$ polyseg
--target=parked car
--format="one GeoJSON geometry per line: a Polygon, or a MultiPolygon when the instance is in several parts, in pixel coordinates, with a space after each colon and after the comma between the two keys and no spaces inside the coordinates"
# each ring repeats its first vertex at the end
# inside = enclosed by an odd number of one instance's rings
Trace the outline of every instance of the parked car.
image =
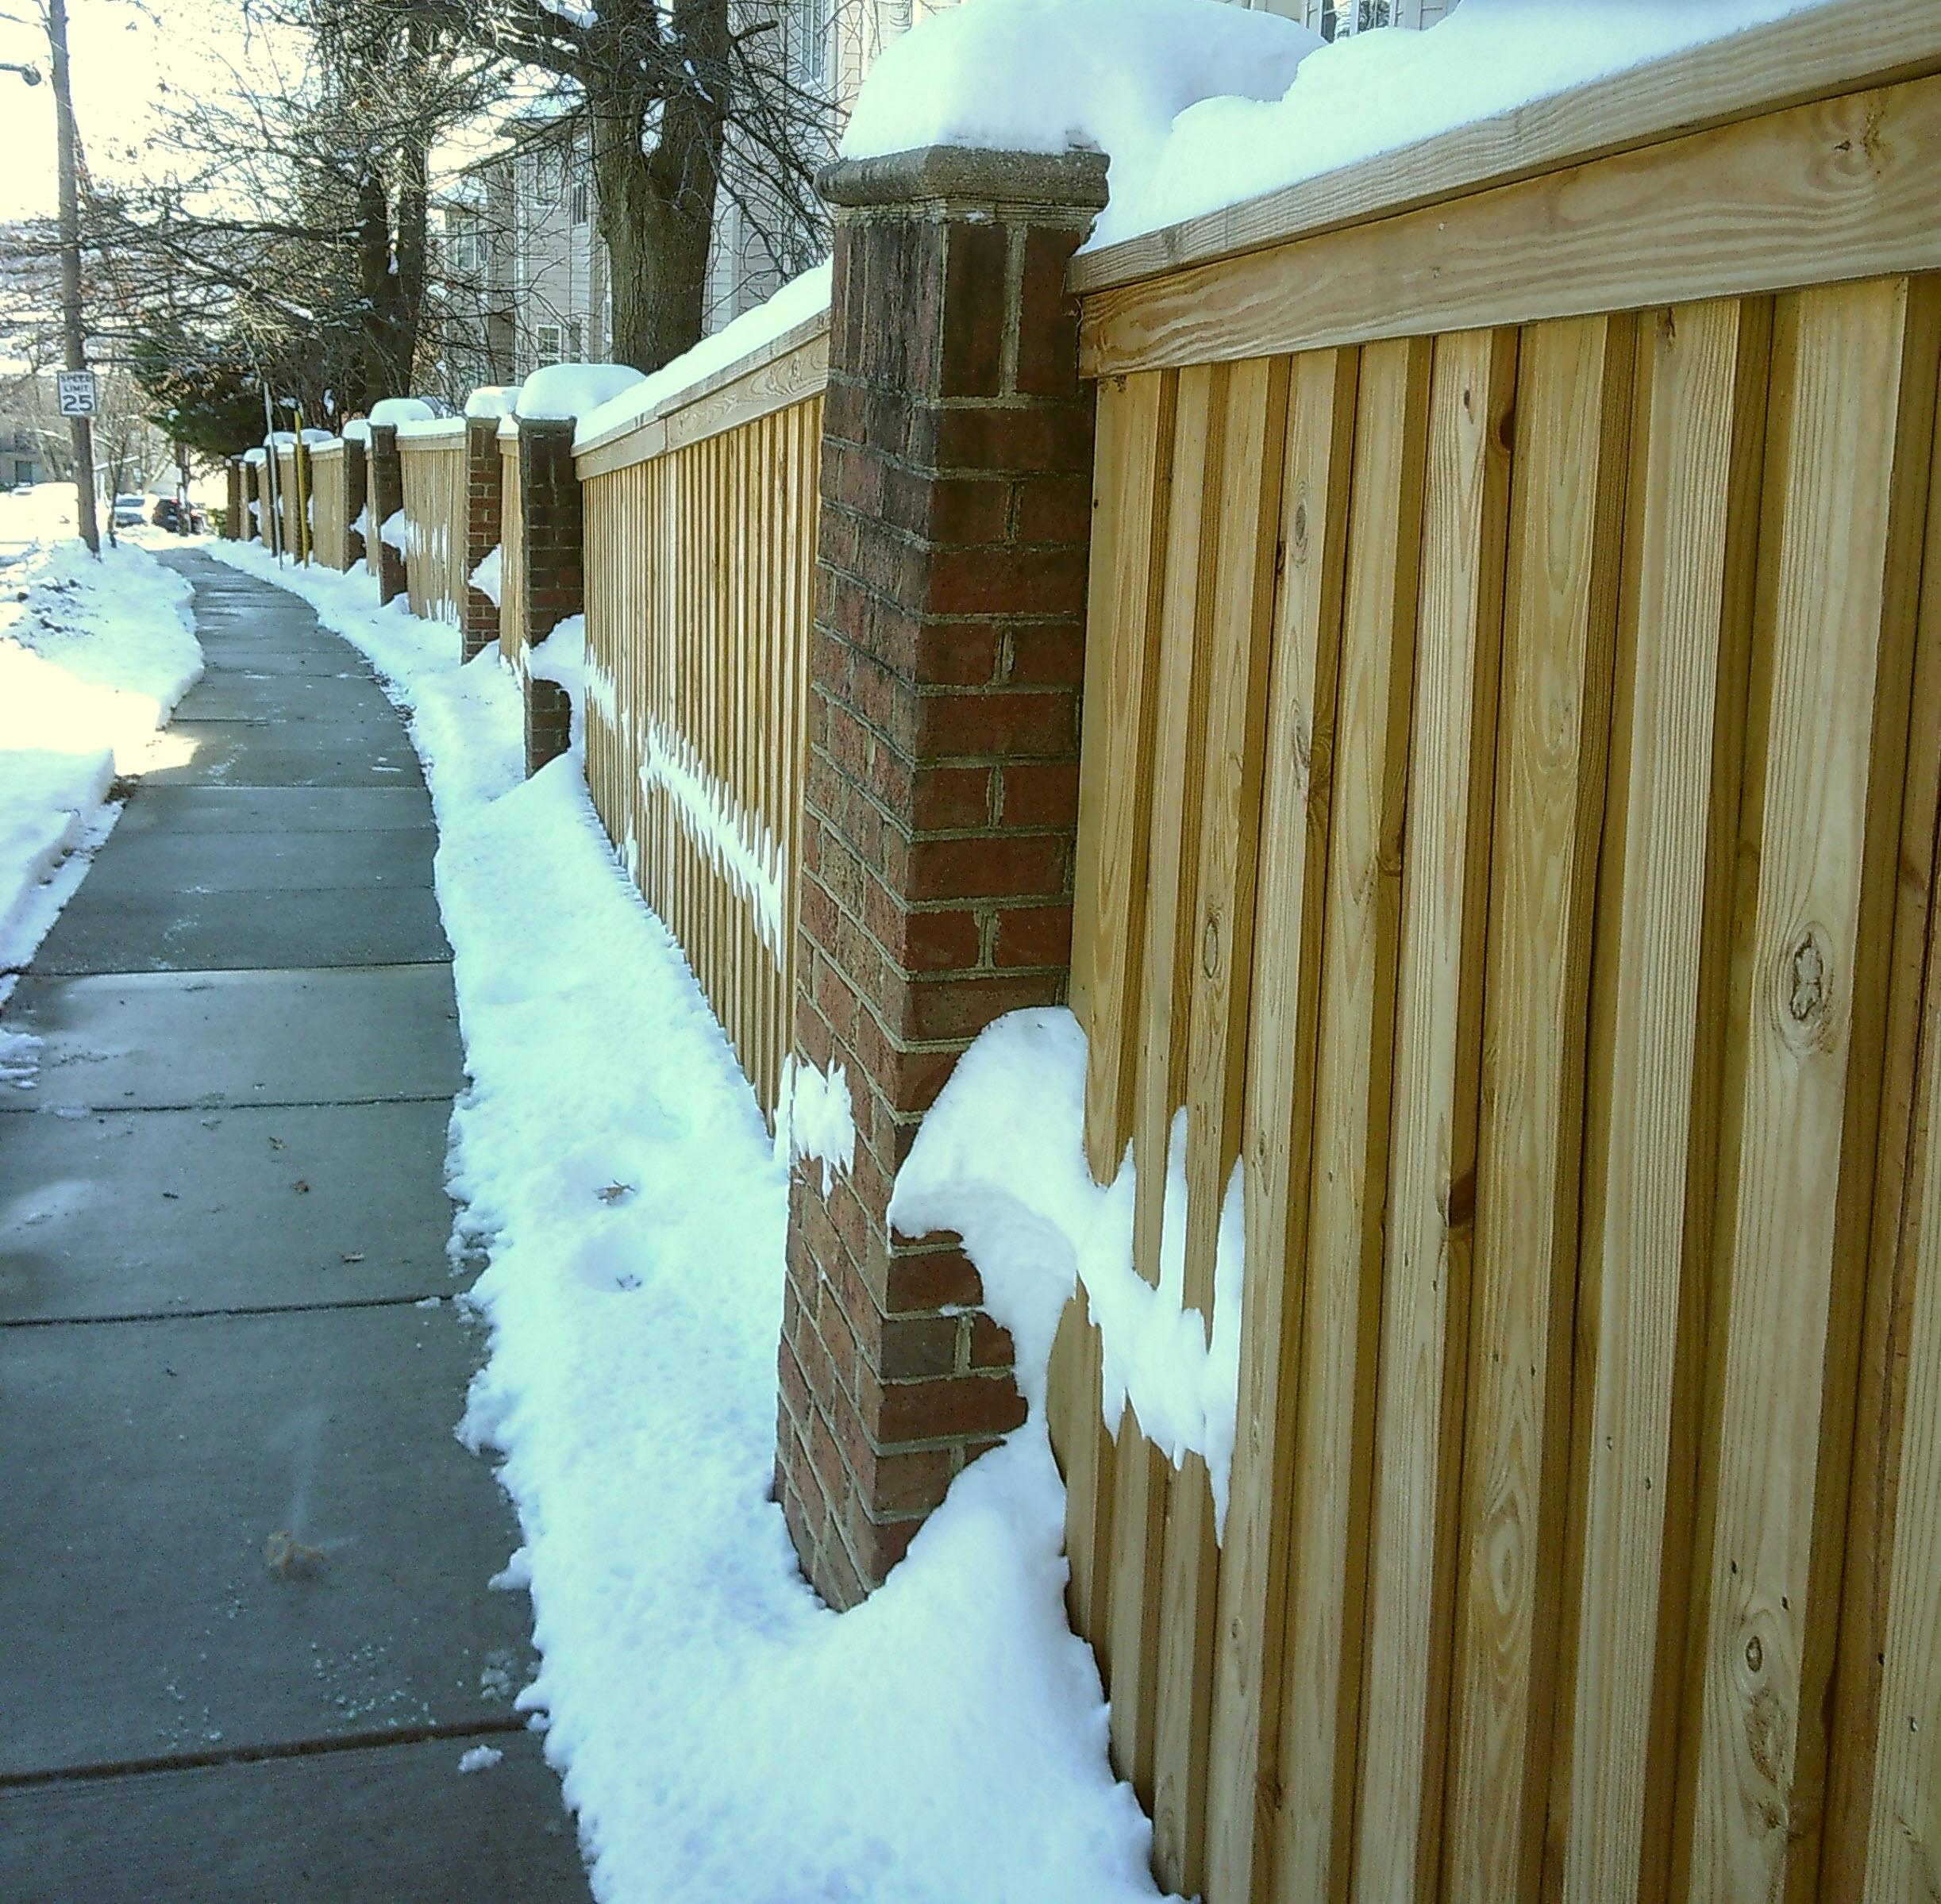
{"type": "Polygon", "coordinates": [[[112,522],[117,527],[141,526],[144,521],[144,498],[139,494],[125,494],[115,496],[112,513],[112,522]]]}
{"type": "Polygon", "coordinates": [[[185,510],[175,497],[163,496],[156,502],[149,518],[153,525],[169,531],[183,533],[202,533],[208,523],[203,512],[191,504],[185,510]]]}

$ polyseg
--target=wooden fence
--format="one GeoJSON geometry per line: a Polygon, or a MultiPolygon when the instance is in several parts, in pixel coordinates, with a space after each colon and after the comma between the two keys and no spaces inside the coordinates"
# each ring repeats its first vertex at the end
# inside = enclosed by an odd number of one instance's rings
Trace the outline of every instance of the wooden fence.
{"type": "Polygon", "coordinates": [[[398,441],[402,472],[403,506],[406,524],[406,567],[409,602],[412,614],[425,618],[459,623],[468,579],[465,571],[468,491],[464,420],[461,417],[431,425],[412,424],[399,427],[398,441]]]}
{"type": "Polygon", "coordinates": [[[501,565],[499,623],[500,652],[507,666],[523,671],[527,639],[525,610],[523,513],[518,439],[516,422],[510,419],[502,425],[499,437],[502,474],[501,565]]]}
{"type": "Polygon", "coordinates": [[[348,471],[345,447],[341,438],[311,447],[309,456],[313,559],[321,565],[341,572],[349,567],[349,546],[348,471]]]}
{"type": "Polygon", "coordinates": [[[1152,1811],[1161,1880],[1218,1904],[1246,1900],[1925,1900],[1941,1897],[1941,959],[1931,897],[1941,752],[1941,484],[1932,484],[1941,285],[1941,17],[1903,0],[1855,0],[1076,264],[1087,368],[1101,379],[1073,998],[1091,1037],[1085,1140],[1096,1176],[1136,1162],[1135,1266],[1157,1283],[1169,1129],[1185,1109],[1184,1301],[1210,1318],[1221,1201],[1243,1159],[1246,1243],[1238,1428],[1223,1530],[1198,1455],[1175,1471],[1126,1415],[1104,1430],[1099,1336],[1075,1303],[1055,1351],[1050,1414],[1069,1489],[1071,1608],[1107,1680],[1114,1759],[1152,1811]]]}
{"type": "Polygon", "coordinates": [[[587,775],[596,809],[646,898],[680,941],[764,1107],[772,1112],[791,1037],[809,640],[814,588],[822,391],[827,372],[826,312],[676,397],[625,431],[585,445],[577,459],[585,506],[587,775]]]}

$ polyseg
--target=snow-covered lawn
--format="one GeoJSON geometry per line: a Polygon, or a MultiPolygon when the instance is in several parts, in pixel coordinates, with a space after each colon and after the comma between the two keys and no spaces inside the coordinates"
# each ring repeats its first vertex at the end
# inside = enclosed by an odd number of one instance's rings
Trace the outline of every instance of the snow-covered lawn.
{"type": "Polygon", "coordinates": [[[1106,1711],[1090,1651],[1069,1633],[1063,1608],[1062,1494],[1037,1406],[1028,1425],[965,1473],[882,1591],[839,1619],[807,1589],[770,1491],[787,1185],[754,1099],[677,948],[619,867],[591,810],[576,752],[522,782],[518,691],[492,649],[461,668],[455,629],[379,607],[368,575],[283,570],[254,546],[221,544],[222,560],[292,588],[372,659],[410,715],[438,818],[437,894],[451,944],[470,1082],[452,1122],[451,1184],[464,1204],[453,1249],[490,1252],[472,1298],[491,1324],[491,1350],[460,1431],[472,1445],[498,1448],[525,1537],[501,1579],[530,1587],[543,1670],[522,1701],[543,1721],[603,1899],[635,1904],[779,1904],[814,1898],[956,1904],[1150,1898],[1150,1827],[1106,1760],[1106,1711]]]}
{"type": "Polygon", "coordinates": [[[0,494],[0,1002],[51,924],[119,810],[104,806],[116,775],[133,776],[185,757],[184,744],[158,730],[202,670],[202,652],[192,631],[190,585],[127,540],[94,562],[74,535],[72,487],[46,483],[25,494],[0,494]]]}

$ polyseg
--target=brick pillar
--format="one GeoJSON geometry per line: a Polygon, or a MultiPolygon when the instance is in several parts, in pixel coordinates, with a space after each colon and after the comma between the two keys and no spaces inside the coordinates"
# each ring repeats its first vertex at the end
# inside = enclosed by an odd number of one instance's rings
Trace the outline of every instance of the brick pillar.
{"type": "MultiPolygon", "coordinates": [[[[521,620],[529,647],[544,641],[559,622],[583,610],[583,535],[581,487],[572,456],[574,422],[521,418],[518,427],[524,589],[521,620]]],[[[526,768],[529,776],[568,748],[570,735],[570,701],[566,690],[557,683],[532,676],[522,665],[525,707],[526,768]]]]}
{"type": "Polygon", "coordinates": [[[380,602],[385,604],[407,593],[406,566],[403,552],[382,539],[382,525],[403,507],[402,471],[395,425],[372,423],[369,427],[368,480],[371,533],[379,537],[380,602]]]}
{"type": "Polygon", "coordinates": [[[818,1165],[796,1170],[791,1186],[776,1484],[806,1574],[827,1602],[847,1608],[882,1582],[957,1471],[1025,1417],[1007,1335],[979,1310],[980,1279],[953,1237],[892,1235],[885,1214],[894,1175],[957,1054],[996,1016],[1067,997],[1093,422],[1092,391],[1077,378],[1076,310],[1064,293],[1064,269],[1104,200],[1105,160],[931,149],[830,167],[819,183],[836,210],[834,292],[824,435],[795,1011],[797,1061],[845,1069],[857,1132],[853,1168],[823,1190],[818,1165]]]}
{"type": "Polygon", "coordinates": [[[241,540],[247,536],[247,494],[244,481],[247,466],[238,458],[229,458],[226,462],[227,502],[223,540],[241,540]]]}
{"type": "Polygon", "coordinates": [[[468,498],[464,598],[461,621],[461,658],[467,662],[499,638],[498,605],[470,583],[470,576],[500,541],[504,467],[498,441],[499,418],[467,418],[466,441],[468,498]]]}
{"type": "Polygon", "coordinates": [[[347,571],[364,565],[367,559],[365,539],[363,532],[355,526],[367,503],[367,460],[365,445],[356,439],[345,439],[342,463],[344,473],[345,521],[345,564],[347,571]]]}

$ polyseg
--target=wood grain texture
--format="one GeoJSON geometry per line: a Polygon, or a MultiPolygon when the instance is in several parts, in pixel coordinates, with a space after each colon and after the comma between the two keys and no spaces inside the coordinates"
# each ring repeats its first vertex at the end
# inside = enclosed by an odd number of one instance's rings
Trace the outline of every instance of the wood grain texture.
{"type": "Polygon", "coordinates": [[[1523,336],[1506,587],[1485,1028],[1446,1855],[1446,1895],[1452,1902],[1534,1897],[1545,1814],[1567,1415],[1585,1015],[1622,527],[1632,325],[1595,318],[1531,327],[1523,336]]]}
{"type": "MultiPolygon", "coordinates": [[[[1197,864],[1192,931],[1183,951],[1189,971],[1183,1306],[1198,1313],[1209,1339],[1213,1328],[1215,1263],[1222,1210],[1231,1171],[1239,1159],[1250,992],[1255,939],[1254,897],[1289,374],[1284,360],[1236,365],[1227,381],[1217,490],[1219,502],[1207,622],[1195,638],[1209,671],[1199,811],[1181,815],[1197,864]]],[[[1203,1459],[1192,1455],[1172,1486],[1165,1557],[1156,1766],[1155,1865],[1162,1882],[1189,1896],[1203,1888],[1218,1553],[1213,1502],[1203,1459]]]]}
{"type": "Polygon", "coordinates": [[[1905,1271],[1904,1333],[1894,1357],[1903,1386],[1901,1444],[1893,1478],[1893,1534],[1878,1635],[1881,1670],[1870,1771],[1864,1864],[1850,1894],[1866,1904],[1926,1904],[1941,1896],[1941,936],[1931,927],[1920,1021],[1919,1071],[1907,1194],[1897,1244],[1905,1271]]]}
{"type": "Polygon", "coordinates": [[[1719,664],[1735,609],[1727,590],[1746,565],[1732,539],[1750,526],[1735,501],[1758,483],[1756,407],[1764,403],[1764,340],[1735,301],[1649,312],[1640,321],[1629,498],[1590,1042],[1569,1551],[1553,1824],[1565,1899],[1630,1899],[1639,1891],[1656,1663],[1662,1668],[1658,1621],[1685,1250],[1719,664]]]}
{"type": "Polygon", "coordinates": [[[1215,1904],[1260,1895],[1269,1879],[1278,1798],[1277,1749],[1290,1501],[1296,1489],[1294,1459],[1311,1138],[1313,1064],[1319,1002],[1335,711],[1358,354],[1320,352],[1295,360],[1291,374],[1264,764],[1244,1123],[1246,1244],[1236,1436],[1219,1582],[1210,1744],[1207,1896],[1215,1904]]]}
{"type": "Polygon", "coordinates": [[[1845,1347],[1858,1334],[1858,1279],[1837,1268],[1854,1260],[1851,1210],[1871,1205],[1887,963],[1912,656],[1911,525],[1924,511],[1928,458],[1923,444],[1914,501],[1908,431],[1931,432],[1935,390],[1925,298],[1912,299],[1919,348],[1909,351],[1910,287],[1894,279],[1781,298],[1776,324],[1742,832],[1741,924],[1727,1052],[1705,1465],[1701,1473],[1694,1639],[1675,1879],[1693,1899],[1789,1894],[1810,1882],[1816,1857],[1824,1733],[1820,1710],[1837,1614],[1823,1531],[1843,1517],[1853,1373],[1845,1347]]]}
{"type": "MultiPolygon", "coordinates": [[[[1887,1033],[1849,1498],[1836,1679],[1839,1700],[1831,1748],[1820,1882],[1822,1894],[1858,1897],[1864,1886],[1874,1802],[1873,1784],[1897,1521],[1896,1501],[1904,1419],[1917,1256],[1908,1240],[1908,1198],[1920,1199],[1920,1095],[1934,915],[1938,824],[1941,824],[1941,563],[1928,554],[1921,580],[1888,990],[1887,1033]]],[[[1941,486],[1930,472],[1924,549],[1941,551],[1941,486]]]]}
{"type": "Polygon", "coordinates": [[[1941,25],[1927,0],[1842,0],[1809,16],[1785,18],[1473,123],[1266,194],[1075,257],[1067,281],[1080,294],[1451,199],[1546,171],[1558,171],[1621,151],[1816,99],[1873,88],[1941,71],[1941,25]]]}
{"type": "Polygon", "coordinates": [[[1498,676],[1518,337],[1511,330],[1457,334],[1436,340],[1431,400],[1395,1039],[1393,1110],[1376,1446],[1371,1510],[1368,1626],[1354,1897],[1388,1903],[1435,1897],[1441,1824],[1440,1779],[1454,1567],[1453,1508],[1458,1491],[1463,1341],[1473,1214],[1483,975],[1498,676]]]}
{"type": "Polygon", "coordinates": [[[1352,1859],[1351,1824],[1361,1676],[1364,1577],[1390,1108],[1390,1053],[1400,910],[1401,841],[1406,794],[1431,352],[1427,340],[1381,344],[1361,353],[1346,560],[1316,1064],[1300,1397],[1281,1702],[1276,1879],[1284,1895],[1317,1898],[1344,1895],[1352,1859]]]}
{"type": "Polygon", "coordinates": [[[1086,707],[1075,903],[1090,919],[1090,953],[1081,956],[1088,1050],[1086,1105],[1087,1153],[1096,1181],[1107,1182],[1116,1174],[1132,1137],[1142,1010],[1161,610],[1171,493],[1177,377],[1159,373],[1101,386],[1100,411],[1110,433],[1097,482],[1112,572],[1103,574],[1095,540],[1091,598],[1101,612],[1088,617],[1088,678],[1095,642],[1107,664],[1105,694],[1086,707]]]}
{"type": "Polygon", "coordinates": [[[1941,267],[1941,230],[1931,217],[1934,148],[1941,139],[1941,75],[1793,108],[1414,212],[1087,298],[1080,338],[1085,374],[1100,375],[1393,337],[1622,310],[1941,267]]]}

